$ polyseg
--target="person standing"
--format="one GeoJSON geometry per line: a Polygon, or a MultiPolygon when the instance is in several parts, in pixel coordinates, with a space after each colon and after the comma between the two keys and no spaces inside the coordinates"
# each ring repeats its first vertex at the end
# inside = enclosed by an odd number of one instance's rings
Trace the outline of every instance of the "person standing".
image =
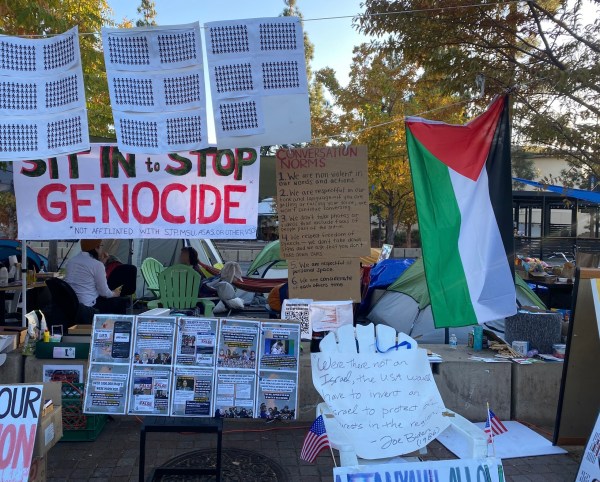
{"type": "Polygon", "coordinates": [[[85,306],[92,307],[104,314],[125,314],[128,303],[128,298],[120,297],[121,287],[111,291],[108,287],[104,263],[108,259],[108,255],[103,251],[102,240],[95,239],[80,240],[81,252],[67,262],[65,280],[73,289],[77,295],[79,302],[85,306]]]}

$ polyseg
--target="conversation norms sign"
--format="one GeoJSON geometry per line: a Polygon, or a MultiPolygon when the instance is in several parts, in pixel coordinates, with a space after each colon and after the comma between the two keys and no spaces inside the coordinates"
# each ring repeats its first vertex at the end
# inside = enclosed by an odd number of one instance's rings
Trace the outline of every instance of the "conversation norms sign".
{"type": "Polygon", "coordinates": [[[162,155],[122,155],[114,145],[94,145],[89,152],[44,160],[13,162],[19,234],[20,239],[145,238],[200,238],[255,239],[257,225],[260,153],[258,148],[220,149],[213,148],[162,155]]]}
{"type": "Polygon", "coordinates": [[[36,437],[36,434],[42,399],[42,385],[20,385],[0,386],[0,480],[4,482],[24,482],[28,480],[36,437]]]}
{"type": "Polygon", "coordinates": [[[424,447],[449,426],[449,420],[442,415],[444,405],[434,380],[425,349],[401,349],[385,353],[320,352],[311,354],[313,384],[330,409],[354,447],[358,457],[365,459],[378,459],[406,454],[424,447]]]}
{"type": "Polygon", "coordinates": [[[465,459],[442,461],[434,461],[399,463],[375,465],[346,467],[334,467],[334,482],[382,482],[386,481],[407,482],[426,482],[430,481],[441,482],[458,482],[462,481],[475,482],[505,482],[501,460],[493,458],[483,459],[465,459]]]}

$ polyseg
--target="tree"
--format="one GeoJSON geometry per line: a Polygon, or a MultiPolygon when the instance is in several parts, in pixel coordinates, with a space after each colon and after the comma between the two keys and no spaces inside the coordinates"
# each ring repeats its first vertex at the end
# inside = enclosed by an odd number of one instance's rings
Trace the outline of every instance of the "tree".
{"type": "MultiPolygon", "coordinates": [[[[410,169],[407,157],[403,119],[405,115],[415,114],[442,105],[454,104],[456,99],[439,94],[434,87],[424,90],[419,88],[426,83],[416,65],[405,61],[400,54],[375,48],[366,43],[354,48],[354,55],[347,87],[341,87],[331,68],[321,69],[316,75],[329,91],[339,112],[336,122],[341,132],[356,133],[346,139],[358,144],[364,144],[368,146],[370,197],[371,207],[384,221],[386,232],[386,243],[393,244],[399,225],[405,226],[414,224],[416,219],[410,169]]],[[[462,115],[463,107],[450,107],[450,118],[459,119],[462,115]]]]}
{"type": "Polygon", "coordinates": [[[16,205],[14,192],[4,191],[0,193],[0,228],[3,231],[5,236],[10,239],[15,239],[17,234],[17,226],[16,205]]]}
{"type": "Polygon", "coordinates": [[[110,24],[110,9],[106,0],[80,0],[76,2],[64,0],[47,0],[34,2],[27,0],[13,0],[0,3],[0,33],[7,35],[51,35],[61,33],[76,25],[80,28],[78,32],[86,34],[79,36],[82,63],[86,93],[90,134],[97,136],[115,136],[112,127],[113,120],[110,104],[100,35],[94,35],[89,33],[100,32],[101,26],[110,24]]]}
{"type": "MultiPolygon", "coordinates": [[[[304,31],[304,45],[310,109],[312,137],[317,138],[325,137],[333,133],[332,114],[332,106],[326,101],[323,85],[319,80],[315,78],[312,69],[312,62],[314,58],[314,45],[310,40],[308,34],[304,31]]],[[[302,22],[303,17],[301,11],[298,9],[296,0],[284,0],[287,6],[283,11],[281,16],[298,16],[302,22]]]]}
{"type": "Polygon", "coordinates": [[[583,17],[585,7],[597,9],[599,2],[595,0],[543,0],[503,3],[478,3],[471,0],[449,0],[442,3],[429,0],[365,0],[365,15],[357,17],[356,24],[361,32],[379,37],[375,44],[380,48],[403,55],[406,61],[413,62],[429,74],[436,74],[445,80],[440,86],[447,94],[476,97],[475,77],[482,74],[486,80],[488,92],[496,93],[515,86],[513,111],[514,135],[519,144],[528,144],[553,155],[564,157],[572,164],[600,178],[600,41],[600,21],[589,22],[589,17],[583,17]]]}
{"type": "Polygon", "coordinates": [[[141,0],[141,2],[137,9],[138,14],[142,17],[136,21],[136,27],[152,26],[156,26],[156,19],[157,13],[155,9],[156,6],[154,0],[141,0]]]}
{"type": "MultiPolygon", "coordinates": [[[[539,171],[535,166],[535,164],[532,159],[534,153],[521,149],[513,149],[511,154],[512,162],[512,176],[529,180],[534,180],[540,175],[539,171]]],[[[520,189],[524,187],[525,184],[513,181],[513,189],[520,189]]]]}

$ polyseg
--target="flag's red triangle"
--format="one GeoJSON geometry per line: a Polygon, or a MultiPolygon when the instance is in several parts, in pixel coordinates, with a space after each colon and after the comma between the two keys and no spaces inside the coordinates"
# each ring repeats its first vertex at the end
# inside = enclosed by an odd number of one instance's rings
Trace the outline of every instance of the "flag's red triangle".
{"type": "Polygon", "coordinates": [[[504,98],[500,96],[485,112],[465,125],[453,125],[442,123],[431,123],[408,118],[406,122],[407,127],[419,142],[434,156],[446,165],[458,173],[475,181],[478,179],[487,159],[498,121],[503,110],[504,98]]]}

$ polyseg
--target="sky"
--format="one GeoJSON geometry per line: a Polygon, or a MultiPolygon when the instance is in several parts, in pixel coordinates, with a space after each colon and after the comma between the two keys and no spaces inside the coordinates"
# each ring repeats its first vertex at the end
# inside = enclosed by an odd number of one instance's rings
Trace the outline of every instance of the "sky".
{"type": "MultiPolygon", "coordinates": [[[[352,57],[353,47],[367,41],[367,37],[357,32],[352,26],[352,18],[320,20],[309,20],[318,18],[354,15],[363,11],[360,7],[361,0],[297,0],[297,6],[306,20],[304,28],[315,47],[314,58],[312,65],[313,71],[329,66],[335,70],[339,81],[344,85],[347,83],[352,57]]],[[[278,16],[286,6],[283,0],[219,0],[215,2],[206,0],[155,0],[157,15],[157,25],[173,25],[199,21],[201,25],[207,22],[214,21],[278,16]]],[[[134,20],[138,18],[137,9],[139,0],[107,0],[113,12],[113,17],[116,22],[121,22],[124,17],[134,20]]]]}

